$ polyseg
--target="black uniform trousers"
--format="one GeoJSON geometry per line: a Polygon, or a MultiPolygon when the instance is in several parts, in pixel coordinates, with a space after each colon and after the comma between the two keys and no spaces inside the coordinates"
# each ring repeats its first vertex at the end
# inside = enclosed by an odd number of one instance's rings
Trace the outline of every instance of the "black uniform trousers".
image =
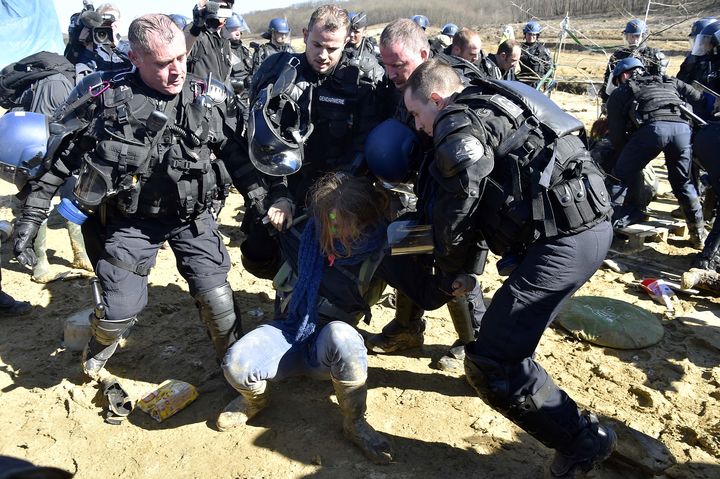
{"type": "Polygon", "coordinates": [[[143,219],[114,216],[106,227],[106,238],[104,244],[104,253],[96,263],[96,273],[102,287],[107,319],[113,321],[132,317],[140,313],[147,304],[148,292],[148,272],[155,264],[158,251],[164,242],[168,242],[175,256],[178,270],[188,283],[191,295],[211,290],[225,284],[231,263],[229,255],[221,238],[214,218],[208,211],[201,213],[194,221],[163,217],[143,219]]]}
{"type": "MultiPolygon", "coordinates": [[[[560,436],[573,437],[583,426],[576,403],[550,380],[548,373],[534,359],[534,353],[545,330],[552,322],[565,303],[597,270],[606,256],[611,243],[613,232],[609,221],[604,221],[589,229],[573,235],[538,241],[530,245],[522,261],[495,293],[483,317],[478,336],[474,342],[466,346],[467,360],[492,364],[496,392],[500,395],[495,406],[500,408],[522,403],[528,397],[532,397],[542,389],[543,401],[537,413],[552,417],[552,422],[565,433],[560,436]]],[[[546,444],[556,442],[543,434],[557,436],[556,432],[540,430],[532,432],[537,439],[546,444]]]]}
{"type": "MultiPolygon", "coordinates": [[[[668,180],[688,223],[691,227],[703,223],[702,209],[697,191],[691,180],[692,150],[691,140],[692,132],[688,124],[683,122],[654,121],[640,127],[630,138],[624,147],[618,159],[613,173],[618,179],[631,188],[638,187],[633,183],[642,178],[641,173],[642,169],[661,152],[664,153],[668,174],[668,180]]],[[[614,203],[621,204],[624,193],[613,192],[614,203]]]]}

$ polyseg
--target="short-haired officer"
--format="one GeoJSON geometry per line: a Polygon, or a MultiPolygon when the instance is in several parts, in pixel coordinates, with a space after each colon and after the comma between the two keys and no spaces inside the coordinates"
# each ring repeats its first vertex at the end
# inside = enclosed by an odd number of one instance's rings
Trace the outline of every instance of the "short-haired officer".
{"type": "Polygon", "coordinates": [[[483,317],[477,338],[466,347],[465,366],[466,378],[485,402],[556,453],[549,470],[554,477],[574,477],[576,472],[587,471],[610,455],[617,439],[612,429],[600,424],[594,414],[582,413],[566,392],[558,387],[534,357],[538,343],[566,300],[586,282],[601,265],[611,243],[612,231],[608,218],[610,207],[600,168],[594,164],[577,133],[583,124],[563,111],[540,92],[518,82],[480,80],[465,89],[451,68],[433,60],[420,65],[411,76],[404,94],[407,107],[415,117],[417,127],[434,137],[435,153],[428,161],[428,184],[418,202],[432,206],[433,229],[437,247],[450,256],[464,248],[475,229],[479,229],[493,251],[512,264],[508,277],[495,293],[483,317]],[[447,211],[462,212],[450,219],[447,211]]]}

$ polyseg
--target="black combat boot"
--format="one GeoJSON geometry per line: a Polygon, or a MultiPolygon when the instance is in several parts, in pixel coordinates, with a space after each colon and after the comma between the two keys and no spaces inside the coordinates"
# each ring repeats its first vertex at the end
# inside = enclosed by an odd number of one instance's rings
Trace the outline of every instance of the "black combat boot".
{"type": "Polygon", "coordinates": [[[422,317],[424,310],[411,301],[406,295],[398,291],[396,298],[396,314],[394,319],[384,327],[381,333],[369,336],[366,340],[366,345],[369,351],[377,353],[388,353],[410,349],[422,346],[424,343],[424,332],[426,325],[422,317]]]}
{"type": "Polygon", "coordinates": [[[720,268],[720,227],[713,227],[710,233],[705,240],[702,252],[697,255],[693,260],[691,264],[691,268],[702,269],[712,271],[718,271],[720,268]]]}
{"type": "Polygon", "coordinates": [[[471,307],[466,296],[461,296],[455,298],[446,304],[455,329],[459,339],[455,341],[446,354],[438,360],[438,369],[446,371],[462,370],[463,366],[463,361],[465,357],[465,346],[475,339],[475,332],[473,327],[471,307]]]}
{"type": "Polygon", "coordinates": [[[577,474],[586,473],[610,456],[616,445],[617,437],[614,431],[610,428],[599,424],[596,415],[586,413],[583,417],[587,424],[576,436],[570,446],[561,449],[557,449],[549,470],[553,477],[566,478],[575,478],[577,474]]]}

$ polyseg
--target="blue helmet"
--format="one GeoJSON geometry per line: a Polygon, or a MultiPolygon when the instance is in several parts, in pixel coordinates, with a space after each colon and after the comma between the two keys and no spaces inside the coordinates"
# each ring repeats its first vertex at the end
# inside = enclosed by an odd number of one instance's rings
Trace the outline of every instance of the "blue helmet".
{"type": "Polygon", "coordinates": [[[644,34],[647,29],[646,23],[642,20],[638,19],[633,19],[627,23],[625,28],[622,33],[629,34],[644,34]]]}
{"type": "Polygon", "coordinates": [[[541,33],[542,29],[541,25],[538,22],[534,21],[529,21],[523,28],[523,33],[525,34],[529,33],[531,34],[538,35],[541,33]]]}
{"type": "Polygon", "coordinates": [[[692,25],[691,30],[688,36],[693,37],[699,35],[704,28],[709,25],[717,21],[714,17],[705,17],[695,21],[692,25]]]}
{"type": "Polygon", "coordinates": [[[617,86],[617,79],[622,73],[638,68],[644,69],[644,65],[641,60],[635,57],[628,57],[623,59],[618,62],[613,70],[612,75],[612,83],[617,86]]]}
{"type": "Polygon", "coordinates": [[[191,22],[191,19],[180,14],[171,14],[169,15],[168,15],[171,19],[180,29],[180,30],[184,30],[187,25],[187,24],[191,22]]]}
{"type": "Polygon", "coordinates": [[[240,29],[241,32],[251,32],[243,16],[233,12],[232,16],[227,19],[224,26],[227,30],[240,29]]]}
{"type": "Polygon", "coordinates": [[[430,22],[428,18],[424,15],[418,15],[411,16],[411,20],[419,26],[424,30],[428,27],[430,26],[430,22]]]}
{"type": "Polygon", "coordinates": [[[415,161],[420,153],[419,141],[417,136],[411,128],[396,119],[390,118],[377,125],[368,135],[365,142],[365,155],[368,167],[375,176],[382,180],[390,182],[401,182],[407,179],[411,166],[415,161]]]}
{"type": "Polygon", "coordinates": [[[279,33],[290,33],[290,28],[288,23],[285,18],[274,18],[269,22],[268,31],[270,32],[275,31],[279,33]]]}
{"type": "Polygon", "coordinates": [[[452,37],[457,33],[459,29],[457,25],[453,23],[447,23],[449,24],[444,25],[441,32],[443,34],[452,37]]]}
{"type": "Polygon", "coordinates": [[[49,134],[48,117],[38,113],[17,111],[19,112],[9,112],[0,118],[0,169],[1,177],[16,184],[20,190],[27,180],[39,174],[43,166],[43,162],[47,149],[49,134]]]}

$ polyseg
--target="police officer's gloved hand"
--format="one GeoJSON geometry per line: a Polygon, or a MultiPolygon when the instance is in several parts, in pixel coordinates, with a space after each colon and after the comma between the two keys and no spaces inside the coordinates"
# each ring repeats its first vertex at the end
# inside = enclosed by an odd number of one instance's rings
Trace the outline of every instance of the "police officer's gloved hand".
{"type": "Polygon", "coordinates": [[[33,246],[40,227],[42,223],[47,217],[45,210],[38,208],[28,207],[23,210],[22,216],[16,223],[14,230],[14,237],[13,246],[14,254],[20,264],[26,267],[32,268],[37,262],[37,258],[33,246]]]}
{"type": "Polygon", "coordinates": [[[189,31],[194,36],[198,36],[201,32],[205,26],[206,15],[205,2],[198,2],[193,9],[193,18],[192,25],[189,31]]]}

